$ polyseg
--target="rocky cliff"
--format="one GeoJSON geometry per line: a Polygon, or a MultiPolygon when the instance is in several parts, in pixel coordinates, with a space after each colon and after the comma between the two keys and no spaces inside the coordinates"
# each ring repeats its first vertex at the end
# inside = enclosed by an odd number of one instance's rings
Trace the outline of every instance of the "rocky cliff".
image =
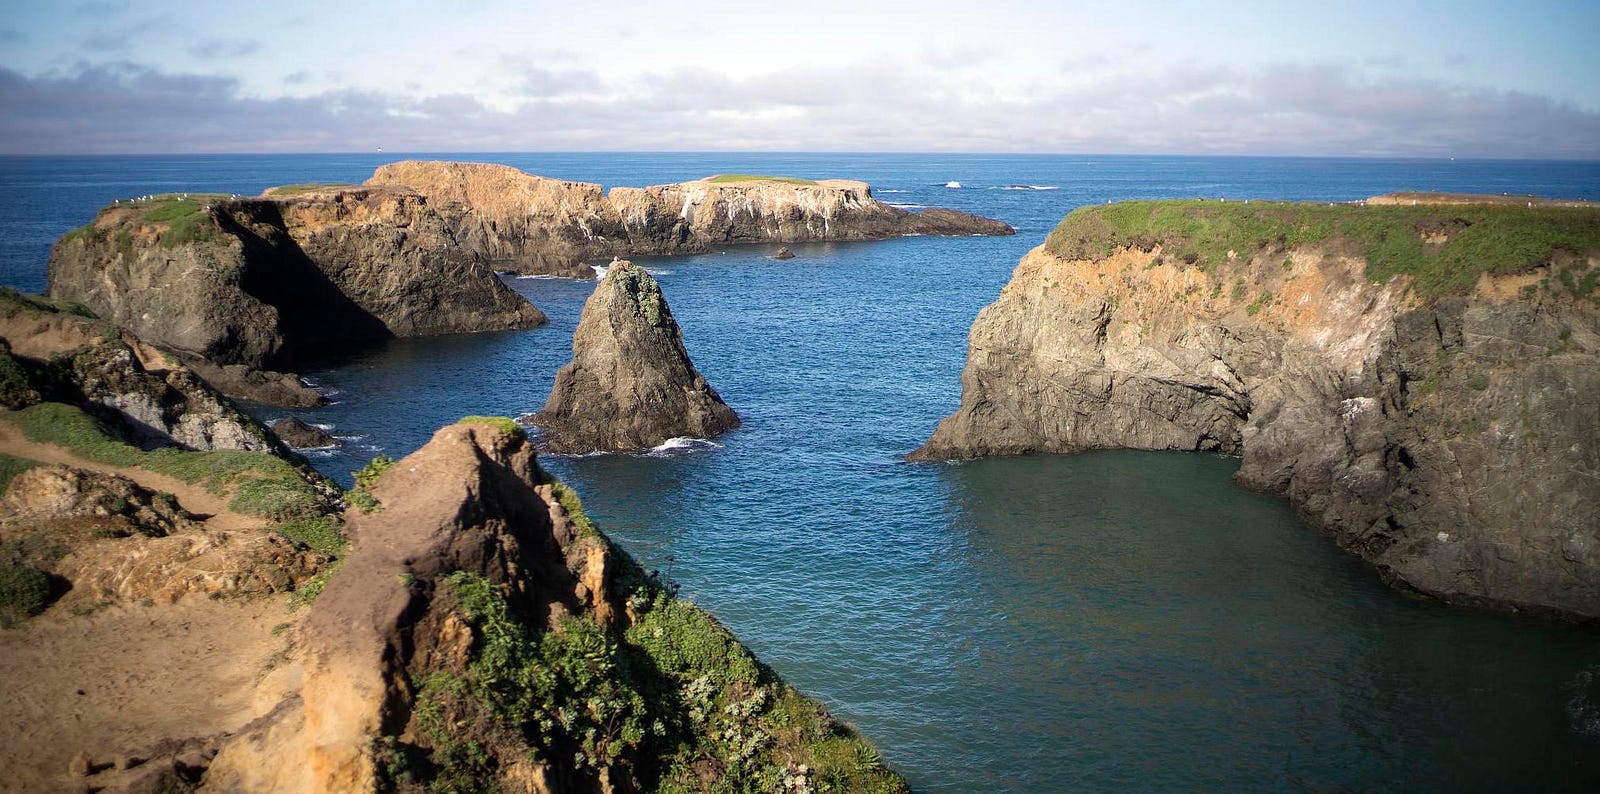
{"type": "Polygon", "coordinates": [[[972,329],[961,406],[912,457],[930,459],[1110,448],[1209,450],[1242,455],[1240,483],[1289,498],[1303,517],[1402,586],[1457,602],[1600,618],[1600,468],[1600,213],[1577,207],[1434,206],[1422,201],[1382,206],[1318,206],[1264,203],[1142,202],[1078,210],[1022,262],[997,301],[981,312],[972,329]]]}
{"type": "Polygon", "coordinates": [[[307,188],[275,191],[264,197],[168,196],[111,205],[90,224],[63,236],[52,250],[49,267],[50,295],[84,305],[103,318],[143,339],[210,365],[206,373],[227,391],[258,400],[305,405],[305,397],[288,394],[283,377],[251,373],[290,371],[384,338],[530,327],[545,321],[537,309],[499,282],[484,258],[456,242],[450,224],[420,195],[400,188],[307,188]]]}
{"type": "Polygon", "coordinates": [[[764,669],[710,617],[662,590],[592,527],[571,493],[544,476],[522,431],[507,420],[477,419],[442,429],[424,448],[390,466],[369,490],[381,509],[350,518],[350,554],[298,630],[303,651],[301,683],[260,720],[227,741],[205,774],[204,787],[211,790],[338,791],[417,789],[529,791],[762,790],[905,791],[904,783],[870,758],[870,748],[764,669]]]}
{"type": "Polygon", "coordinates": [[[573,341],[573,360],[558,372],[549,399],[533,420],[545,429],[539,443],[548,451],[579,454],[600,451],[631,451],[649,449],[675,437],[706,438],[739,426],[737,415],[695,369],[682,342],[682,333],[655,279],[642,268],[623,260],[614,262],[585,305],[573,341]]]}
{"type": "Polygon", "coordinates": [[[931,209],[916,214],[875,201],[867,184],[848,180],[817,181],[753,176],[725,176],[645,188],[613,188],[607,195],[598,184],[560,181],[532,175],[504,165],[409,161],[384,166],[368,181],[368,185],[401,186],[429,197],[452,219],[458,240],[483,254],[499,269],[512,272],[587,277],[591,272],[582,260],[622,255],[671,255],[701,252],[720,244],[870,240],[909,235],[1012,234],[1005,223],[951,210],[931,209]]]}
{"type": "Polygon", "coordinates": [[[124,427],[129,438],[147,445],[171,445],[192,450],[286,451],[266,429],[241,411],[176,358],[126,332],[79,313],[78,307],[0,290],[0,407],[16,410],[46,401],[84,407],[124,427]]]}

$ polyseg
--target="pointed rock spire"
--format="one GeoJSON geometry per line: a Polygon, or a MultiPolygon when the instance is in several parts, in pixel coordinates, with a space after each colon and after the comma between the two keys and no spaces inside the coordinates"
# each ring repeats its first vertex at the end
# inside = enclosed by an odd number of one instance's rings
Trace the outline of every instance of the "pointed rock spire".
{"type": "Polygon", "coordinates": [[[680,330],[656,280],[642,268],[626,260],[615,261],[586,303],[574,336],[572,361],[559,371],[550,397],[533,421],[546,431],[539,442],[544,449],[558,453],[647,450],[675,437],[706,438],[739,426],[739,418],[695,369],[683,345],[680,330]]]}

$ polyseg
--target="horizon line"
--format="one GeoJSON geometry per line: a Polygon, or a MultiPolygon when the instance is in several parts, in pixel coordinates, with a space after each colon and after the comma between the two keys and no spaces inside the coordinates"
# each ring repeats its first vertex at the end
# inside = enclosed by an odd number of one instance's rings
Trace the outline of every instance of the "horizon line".
{"type": "Polygon", "coordinates": [[[1166,158],[1203,159],[1274,159],[1379,161],[1565,163],[1600,164],[1600,158],[1547,156],[1543,157],[1370,154],[1262,154],[1095,152],[1049,151],[1029,152],[912,150],[679,150],[554,150],[406,150],[390,152],[363,149],[359,150],[153,152],[0,153],[0,159],[237,157],[389,155],[395,157],[454,155],[718,155],[745,156],[758,155],[892,156],[1013,157],[1166,158]]]}

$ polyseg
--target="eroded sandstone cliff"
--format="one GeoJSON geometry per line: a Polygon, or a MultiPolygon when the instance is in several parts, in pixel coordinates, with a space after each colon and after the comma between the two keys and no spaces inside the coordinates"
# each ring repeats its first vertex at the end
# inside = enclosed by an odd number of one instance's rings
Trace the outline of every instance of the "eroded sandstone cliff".
{"type": "Polygon", "coordinates": [[[613,263],[586,303],[573,339],[573,359],[557,373],[551,395],[533,420],[545,430],[539,444],[548,451],[562,453],[647,450],[675,437],[708,438],[739,426],[739,419],[694,367],[683,344],[682,333],[657,282],[645,269],[623,259],[613,263]]]}
{"type": "Polygon", "coordinates": [[[906,791],[903,781],[873,760],[870,747],[760,666],[714,619],[660,588],[590,525],[572,493],[542,474],[526,436],[508,420],[470,419],[439,431],[423,449],[389,466],[370,490],[380,509],[351,517],[349,557],[299,628],[301,683],[261,719],[225,743],[203,779],[206,790],[379,791],[399,788],[544,792],[670,790],[777,790],[906,791]]]}
{"type": "Polygon", "coordinates": [[[292,370],[384,338],[531,327],[546,319],[534,306],[500,283],[482,257],[458,243],[448,222],[420,195],[400,188],[312,188],[276,191],[265,197],[172,196],[115,204],[102,210],[92,223],[62,237],[52,250],[49,268],[50,295],[84,305],[104,319],[144,339],[210,365],[206,373],[232,394],[273,403],[305,404],[307,400],[288,393],[281,377],[250,374],[292,370]]]}
{"type": "Polygon", "coordinates": [[[1209,450],[1242,455],[1240,483],[1289,498],[1303,516],[1399,584],[1454,601],[1600,618],[1600,296],[1597,291],[1600,212],[1578,208],[1457,206],[1311,207],[1305,204],[1132,203],[1079,210],[1022,261],[998,300],[981,312],[972,329],[961,406],[912,457],[930,459],[1110,448],[1209,450]]]}
{"type": "Polygon", "coordinates": [[[671,255],[701,252],[719,244],[871,240],[907,235],[1012,234],[1012,229],[1004,223],[952,210],[932,209],[914,213],[875,201],[868,186],[860,181],[722,177],[644,188],[617,187],[605,194],[601,185],[548,179],[502,165],[467,163],[408,161],[383,166],[368,180],[368,185],[401,186],[430,197],[452,221],[458,241],[487,257],[497,269],[520,273],[587,277],[593,273],[582,260],[621,255],[671,255]]]}

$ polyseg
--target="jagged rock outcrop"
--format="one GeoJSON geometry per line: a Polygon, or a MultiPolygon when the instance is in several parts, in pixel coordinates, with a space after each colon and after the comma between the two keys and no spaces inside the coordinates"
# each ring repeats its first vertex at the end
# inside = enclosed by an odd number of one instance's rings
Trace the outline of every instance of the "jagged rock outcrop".
{"type": "Polygon", "coordinates": [[[618,187],[605,194],[601,185],[557,180],[531,175],[508,166],[471,163],[407,161],[383,166],[368,181],[368,185],[401,186],[430,197],[452,221],[458,241],[488,258],[498,269],[519,273],[587,277],[593,272],[582,261],[599,257],[698,253],[720,244],[870,240],[909,235],[1013,234],[1008,224],[952,210],[930,209],[915,213],[876,202],[865,183],[849,180],[808,180],[714,177],[690,182],[641,188],[618,187]]]}
{"type": "Polygon", "coordinates": [[[18,409],[44,400],[92,407],[121,421],[143,441],[175,445],[194,450],[231,449],[257,451],[283,451],[268,431],[242,412],[176,358],[126,332],[68,310],[46,300],[8,292],[0,295],[0,360],[28,382],[19,397],[4,400],[7,408],[18,409]]]}
{"type": "MultiPolygon", "coordinates": [[[[467,420],[439,431],[425,447],[389,467],[370,490],[382,509],[350,517],[351,552],[297,633],[302,652],[300,684],[257,722],[229,739],[206,771],[202,788],[215,791],[370,792],[402,786],[541,792],[653,790],[687,786],[770,790],[787,778],[811,786],[821,739],[859,753],[860,741],[766,672],[711,618],[665,593],[588,523],[570,492],[544,477],[525,434],[508,420],[467,420]],[[765,713],[777,699],[785,702],[784,732],[765,713]]],[[[833,790],[905,791],[904,783],[873,760],[814,781],[833,790]]]]}
{"type": "Polygon", "coordinates": [[[86,306],[97,315],[153,344],[211,363],[222,385],[245,397],[269,400],[288,386],[280,375],[258,376],[228,370],[229,364],[280,373],[390,337],[526,328],[545,321],[541,312],[500,282],[482,257],[457,242],[450,225],[422,195],[396,187],[352,187],[280,192],[264,197],[172,196],[118,204],[103,209],[91,224],[61,237],[52,250],[49,268],[50,295],[86,306]]]}
{"type": "Polygon", "coordinates": [[[631,451],[649,449],[675,437],[706,438],[739,426],[737,415],[695,369],[682,342],[682,335],[656,280],[643,268],[623,260],[614,262],[585,305],[573,340],[573,359],[558,372],[550,397],[532,420],[545,430],[539,444],[549,452],[580,454],[599,451],[631,451]]]}
{"type": "Polygon", "coordinates": [[[319,449],[337,445],[337,440],[321,427],[308,424],[296,417],[286,417],[273,423],[270,427],[274,434],[293,449],[319,449]]]}
{"type": "Polygon", "coordinates": [[[1503,216],[1488,208],[1233,206],[1156,202],[1079,210],[1021,263],[999,299],[980,313],[972,329],[961,406],[911,458],[936,459],[1109,448],[1210,450],[1243,455],[1238,482],[1288,499],[1306,519],[1401,585],[1456,602],[1600,618],[1600,306],[1595,293],[1600,216],[1588,210],[1518,208],[1503,216]],[[1503,257],[1496,247],[1512,239],[1521,247],[1503,257]],[[1242,229],[1243,239],[1204,236],[1242,229]]]}

